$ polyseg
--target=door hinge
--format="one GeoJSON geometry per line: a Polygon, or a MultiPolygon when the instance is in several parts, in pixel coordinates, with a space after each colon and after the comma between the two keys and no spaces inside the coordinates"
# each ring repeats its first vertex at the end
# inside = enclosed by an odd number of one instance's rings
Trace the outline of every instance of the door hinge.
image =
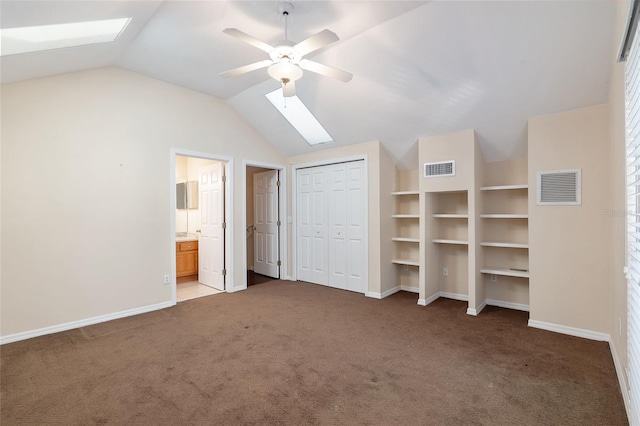
{"type": "Polygon", "coordinates": [[[277,187],[280,187],[281,185],[281,183],[278,179],[277,183],[277,187]]]}
{"type": "Polygon", "coordinates": [[[281,222],[279,219],[276,224],[279,228],[281,226],[281,222]]]}
{"type": "Polygon", "coordinates": [[[222,225],[222,229],[226,229],[227,224],[225,223],[227,222],[223,222],[222,225]]]}
{"type": "Polygon", "coordinates": [[[226,175],[223,175],[222,178],[222,182],[226,182],[226,175]]]}
{"type": "Polygon", "coordinates": [[[222,270],[222,275],[225,276],[227,275],[227,270],[225,269],[222,270]]]}
{"type": "Polygon", "coordinates": [[[279,259],[277,262],[277,266],[281,266],[281,262],[279,259]]]}

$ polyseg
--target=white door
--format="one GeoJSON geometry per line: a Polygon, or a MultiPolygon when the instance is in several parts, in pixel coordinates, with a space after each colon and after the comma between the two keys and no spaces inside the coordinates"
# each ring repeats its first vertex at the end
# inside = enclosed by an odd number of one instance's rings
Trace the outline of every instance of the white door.
{"type": "Polygon", "coordinates": [[[329,286],[342,289],[347,289],[347,202],[346,169],[346,163],[329,166],[328,172],[329,178],[327,189],[330,195],[328,206],[329,210],[329,243],[328,258],[329,286]]]}
{"type": "Polygon", "coordinates": [[[224,290],[224,210],[224,162],[215,162],[199,169],[199,180],[201,223],[201,233],[199,243],[199,283],[221,290],[224,290]]]}
{"type": "Polygon", "coordinates": [[[279,278],[279,228],[278,223],[279,219],[278,210],[278,170],[271,170],[269,171],[254,174],[254,223],[255,227],[254,236],[254,271],[259,274],[265,275],[274,278],[279,278]]]}
{"type": "Polygon", "coordinates": [[[346,163],[346,226],[347,236],[345,249],[346,253],[345,257],[348,259],[346,271],[346,289],[352,291],[363,293],[367,293],[367,274],[366,261],[365,257],[367,252],[365,244],[366,228],[366,210],[367,200],[365,196],[366,183],[364,180],[365,175],[364,170],[364,161],[357,161],[355,162],[346,163]]]}
{"type": "Polygon", "coordinates": [[[364,160],[297,170],[297,273],[300,280],[363,293],[367,292],[366,243],[366,189],[364,160]]]}
{"type": "Polygon", "coordinates": [[[326,175],[325,177],[326,167],[316,167],[297,170],[297,259],[298,279],[309,282],[326,285],[328,284],[327,252],[328,248],[327,233],[327,206],[326,199],[328,193],[325,189],[326,175]]]}

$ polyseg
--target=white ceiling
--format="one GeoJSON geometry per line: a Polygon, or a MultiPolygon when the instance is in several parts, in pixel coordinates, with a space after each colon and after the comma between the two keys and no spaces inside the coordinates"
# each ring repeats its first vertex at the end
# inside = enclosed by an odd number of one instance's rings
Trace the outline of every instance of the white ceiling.
{"type": "Polygon", "coordinates": [[[133,20],[123,35],[114,43],[3,57],[0,64],[2,84],[78,70],[114,65],[224,99],[286,156],[379,139],[404,168],[417,168],[417,137],[472,128],[476,129],[486,161],[496,161],[526,156],[526,119],[531,117],[545,115],[607,102],[610,68],[615,56],[614,28],[616,1],[306,1],[298,0],[289,21],[289,39],[296,43],[326,28],[336,32],[342,40],[310,55],[316,61],[354,73],[354,79],[347,84],[307,72],[296,84],[298,95],[330,133],[336,142],[311,148],[263,96],[280,85],[268,77],[266,69],[229,79],[217,75],[223,71],[267,58],[265,53],[222,33],[225,28],[234,27],[271,44],[284,38],[283,19],[277,10],[279,1],[0,1],[0,22],[1,28],[132,16],[133,20]]]}

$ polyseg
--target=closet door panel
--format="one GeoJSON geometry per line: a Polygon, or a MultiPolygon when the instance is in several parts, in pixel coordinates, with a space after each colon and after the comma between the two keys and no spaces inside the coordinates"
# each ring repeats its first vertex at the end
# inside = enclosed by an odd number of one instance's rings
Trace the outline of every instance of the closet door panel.
{"type": "Polygon", "coordinates": [[[346,227],[347,215],[346,166],[344,163],[331,166],[330,172],[330,184],[329,233],[329,286],[346,290],[347,274],[347,267],[348,259],[346,247],[347,239],[346,227]]]}
{"type": "Polygon", "coordinates": [[[366,272],[365,245],[366,225],[365,221],[366,207],[364,172],[364,161],[359,161],[346,164],[346,188],[348,204],[346,210],[346,219],[347,251],[346,258],[348,259],[346,277],[347,277],[346,284],[348,290],[364,293],[367,291],[366,285],[367,281],[366,272]]]}
{"type": "Polygon", "coordinates": [[[312,271],[312,244],[313,238],[312,215],[313,208],[312,195],[311,174],[309,170],[304,169],[298,171],[297,181],[297,270],[298,279],[304,281],[312,281],[312,271]]]}
{"type": "Polygon", "coordinates": [[[328,284],[328,258],[327,254],[328,248],[328,225],[327,221],[328,213],[328,202],[327,204],[328,192],[327,188],[328,182],[328,166],[311,168],[312,178],[313,203],[311,213],[313,220],[312,230],[314,239],[312,260],[313,276],[311,282],[326,285],[328,284]]]}

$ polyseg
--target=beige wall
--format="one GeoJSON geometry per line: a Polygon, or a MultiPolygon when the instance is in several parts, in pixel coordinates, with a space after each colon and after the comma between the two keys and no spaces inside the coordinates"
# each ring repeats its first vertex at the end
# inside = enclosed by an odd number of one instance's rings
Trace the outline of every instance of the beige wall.
{"type": "Polygon", "coordinates": [[[419,139],[419,189],[421,196],[420,214],[421,218],[421,251],[420,258],[423,259],[419,280],[421,284],[420,299],[428,298],[441,291],[469,297],[469,308],[476,309],[476,240],[475,229],[476,171],[477,167],[476,154],[482,159],[473,130],[467,130],[419,139]],[[424,163],[447,161],[455,160],[455,176],[424,178],[422,168],[424,163]],[[432,219],[433,213],[469,213],[469,219],[432,219]],[[449,245],[432,243],[433,238],[467,240],[469,245],[449,245]],[[455,191],[459,195],[449,195],[441,193],[455,191]],[[446,266],[449,275],[443,276],[443,270],[446,266]]]}
{"type": "MultiPolygon", "coordinates": [[[[2,86],[2,108],[2,241],[1,336],[8,335],[171,301],[171,288],[162,283],[164,274],[171,274],[170,149],[176,148],[234,158],[232,181],[234,194],[233,257],[232,272],[241,271],[244,255],[241,240],[246,237],[242,224],[242,159],[284,164],[284,158],[231,108],[217,99],[116,68],[107,68],[28,81],[2,86]]],[[[233,273],[233,283],[239,287],[243,284],[243,273],[233,273]]]]}
{"type": "MultiPolygon", "coordinates": [[[[610,291],[611,295],[611,310],[612,314],[610,318],[611,340],[610,344],[618,358],[619,365],[624,369],[627,364],[627,284],[622,270],[626,262],[625,235],[625,218],[624,214],[626,206],[625,183],[625,133],[624,64],[613,62],[609,95],[610,149],[610,194],[608,222],[611,227],[610,256],[612,260],[611,265],[610,291]]],[[[616,34],[614,47],[617,49],[623,33],[629,6],[628,2],[618,1],[616,34]]],[[[623,381],[626,375],[622,374],[623,381]]]]}
{"type": "Polygon", "coordinates": [[[610,207],[611,180],[609,170],[610,147],[609,108],[605,105],[549,116],[530,119],[528,124],[529,194],[530,291],[530,319],[565,326],[606,333],[611,333],[612,301],[610,262],[612,219],[605,214],[610,207]],[[582,206],[536,206],[536,172],[541,171],[582,168],[582,206]]]}
{"type": "MultiPolygon", "coordinates": [[[[391,258],[391,218],[393,202],[391,193],[394,189],[395,181],[395,171],[388,156],[378,141],[364,143],[341,147],[287,158],[288,169],[287,174],[292,177],[288,190],[288,211],[287,216],[293,216],[291,204],[292,194],[296,186],[295,177],[290,166],[323,162],[329,162],[339,159],[365,155],[367,159],[368,195],[368,243],[369,293],[379,294],[395,286],[391,258]],[[387,179],[391,182],[381,182],[387,179]]],[[[288,224],[289,247],[293,247],[291,239],[293,234],[292,225],[288,224]]],[[[293,265],[292,250],[290,250],[289,265],[293,265]]]]}

